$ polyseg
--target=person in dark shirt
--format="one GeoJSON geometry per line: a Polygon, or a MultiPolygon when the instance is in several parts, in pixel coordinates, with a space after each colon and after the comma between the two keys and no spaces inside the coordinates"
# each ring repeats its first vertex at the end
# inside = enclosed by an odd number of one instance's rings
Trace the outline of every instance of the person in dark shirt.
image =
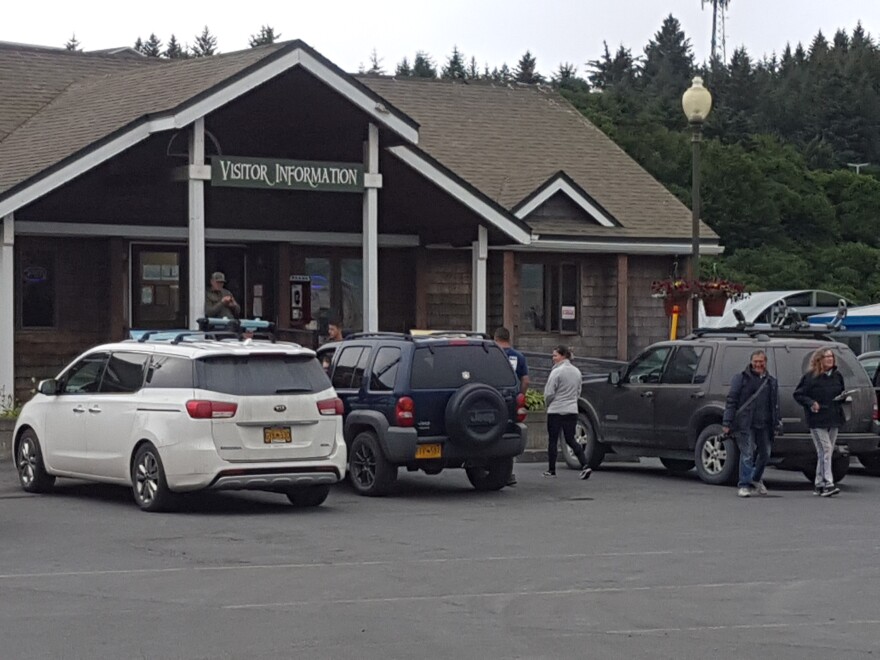
{"type": "Polygon", "coordinates": [[[767,358],[764,351],[758,350],[752,353],[749,366],[742,372],[733,377],[726,402],[722,425],[725,434],[734,433],[740,456],[738,490],[738,497],[749,497],[753,494],[767,495],[768,491],[762,480],[764,470],[770,457],[774,433],[782,426],[778,398],[778,381],[766,371],[767,358]]]}
{"type": "Polygon", "coordinates": [[[843,423],[842,402],[838,399],[845,391],[844,380],[837,368],[835,356],[831,348],[823,347],[816,351],[811,357],[808,371],[803,376],[794,392],[794,399],[804,407],[806,418],[817,454],[817,465],[813,494],[828,497],[838,494],[840,490],[835,486],[832,471],[832,456],[839,428],[843,423]]]}
{"type": "Polygon", "coordinates": [[[224,273],[218,271],[213,273],[210,280],[210,286],[206,293],[205,306],[205,316],[208,318],[239,318],[241,313],[241,308],[230,291],[225,288],[226,280],[224,273]]]}
{"type": "MultiPolygon", "coordinates": [[[[512,368],[518,379],[521,392],[524,396],[528,388],[529,380],[527,361],[524,355],[520,352],[513,348],[510,342],[510,332],[507,328],[502,326],[496,329],[493,337],[496,343],[503,349],[509,360],[512,368]]],[[[507,485],[510,486],[515,486],[517,482],[515,474],[512,470],[507,485]]]]}

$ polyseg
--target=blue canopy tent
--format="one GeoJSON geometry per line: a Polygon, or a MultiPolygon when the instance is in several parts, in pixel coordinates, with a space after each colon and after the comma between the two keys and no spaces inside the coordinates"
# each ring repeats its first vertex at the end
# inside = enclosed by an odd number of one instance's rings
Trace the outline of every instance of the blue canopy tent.
{"type": "MultiPolygon", "coordinates": [[[[880,304],[875,304],[859,307],[849,308],[840,331],[831,334],[834,338],[850,346],[856,354],[871,351],[880,350],[880,304]]],[[[834,317],[834,313],[822,313],[808,317],[808,322],[816,324],[822,324],[830,322],[834,317]]]]}

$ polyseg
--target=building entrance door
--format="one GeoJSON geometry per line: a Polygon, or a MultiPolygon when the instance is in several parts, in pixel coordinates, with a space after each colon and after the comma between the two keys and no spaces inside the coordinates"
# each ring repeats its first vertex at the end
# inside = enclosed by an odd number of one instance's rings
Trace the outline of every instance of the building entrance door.
{"type": "Polygon", "coordinates": [[[185,283],[187,282],[187,252],[185,247],[168,245],[132,245],[132,289],[131,294],[132,328],[141,329],[163,329],[186,328],[188,303],[185,283]]]}

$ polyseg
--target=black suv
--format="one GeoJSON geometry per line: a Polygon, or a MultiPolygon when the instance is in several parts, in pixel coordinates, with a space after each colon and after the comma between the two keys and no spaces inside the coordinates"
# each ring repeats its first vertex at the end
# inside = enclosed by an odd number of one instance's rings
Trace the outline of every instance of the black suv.
{"type": "Polygon", "coordinates": [[[400,466],[434,475],[446,468],[464,468],[472,485],[479,490],[499,490],[507,484],[515,457],[524,451],[527,439],[525,402],[507,356],[499,346],[482,335],[450,333],[421,336],[386,333],[360,333],[320,348],[318,353],[344,406],[344,435],[349,451],[349,479],[358,493],[372,496],[385,494],[395,480],[400,466]]]}
{"type": "Polygon", "coordinates": [[[849,420],[838,435],[832,466],[835,483],[845,476],[852,453],[868,464],[878,456],[880,441],[876,401],[870,380],[850,349],[818,332],[778,332],[772,329],[750,329],[700,331],[684,339],[652,344],[622,370],[601,378],[584,379],[579,425],[590,466],[597,467],[609,451],[622,455],[659,457],[664,466],[672,472],[685,472],[696,466],[699,477],[709,484],[734,484],[738,476],[738,451],[734,440],[722,437],[721,420],[732,377],[749,365],[751,353],[760,348],[767,354],[767,370],[779,380],[779,397],[785,433],[774,440],[770,464],[780,468],[801,471],[812,481],[815,473],[816,456],[801,406],[793,399],[793,392],[806,369],[813,351],[825,345],[833,350],[847,389],[855,389],[848,400],[849,420]]]}

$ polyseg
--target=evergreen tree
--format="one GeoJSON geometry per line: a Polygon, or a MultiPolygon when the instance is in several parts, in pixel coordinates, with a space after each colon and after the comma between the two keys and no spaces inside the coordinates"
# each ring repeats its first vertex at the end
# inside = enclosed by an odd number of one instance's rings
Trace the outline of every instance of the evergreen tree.
{"type": "Polygon", "coordinates": [[[465,72],[466,78],[473,80],[479,79],[480,76],[477,63],[475,58],[476,57],[472,56],[469,62],[465,72]]]}
{"type": "Polygon", "coordinates": [[[368,75],[372,75],[377,76],[386,74],[382,65],[382,58],[378,57],[376,49],[373,47],[370,57],[370,68],[364,72],[368,75]]]}
{"type": "Polygon", "coordinates": [[[586,81],[577,76],[577,68],[572,64],[567,62],[560,64],[558,70],[551,78],[551,82],[558,88],[574,91],[588,91],[589,87],[586,81]]]}
{"type": "Polygon", "coordinates": [[[413,75],[413,71],[406,56],[404,56],[400,63],[396,66],[395,75],[399,77],[410,77],[413,75]]]}
{"type": "Polygon", "coordinates": [[[71,38],[65,45],[65,49],[69,51],[80,52],[82,51],[81,44],[76,38],[76,37],[74,32],[71,38]]]}
{"type": "Polygon", "coordinates": [[[437,71],[432,59],[425,51],[417,51],[414,61],[412,71],[412,75],[415,77],[430,78],[437,78],[437,71]]]}
{"type": "Polygon", "coordinates": [[[271,26],[263,25],[258,33],[249,37],[249,44],[251,48],[275,43],[281,37],[280,33],[276,35],[274,30],[271,26]]]}
{"type": "Polygon", "coordinates": [[[593,71],[588,75],[588,79],[593,87],[600,90],[606,90],[634,85],[637,73],[636,63],[630,50],[621,45],[612,59],[608,47],[607,42],[603,42],[604,46],[604,52],[601,60],[594,60],[586,63],[593,71]]]}
{"type": "Polygon", "coordinates": [[[143,48],[142,52],[149,57],[160,57],[162,50],[161,51],[162,43],[154,33],[151,33],[147,41],[143,44],[143,48]]]}
{"type": "Polygon", "coordinates": [[[453,50],[446,63],[442,68],[441,73],[441,78],[451,80],[463,80],[466,76],[464,57],[455,45],[453,50]]]}
{"type": "Polygon", "coordinates": [[[534,84],[545,82],[543,76],[536,71],[536,59],[528,49],[518,62],[517,68],[514,71],[514,79],[517,83],[534,84]]]}
{"type": "Polygon", "coordinates": [[[198,58],[211,56],[217,53],[217,39],[211,34],[206,24],[201,34],[195,37],[195,42],[191,49],[193,56],[198,58]]]}
{"type": "Polygon", "coordinates": [[[682,126],[685,121],[681,108],[681,96],[690,85],[694,67],[690,41],[685,35],[678,20],[670,14],[663,22],[661,28],[644,49],[645,57],[641,79],[647,95],[651,100],[652,110],[665,126],[670,128],[682,126]]]}
{"type": "Polygon", "coordinates": [[[139,36],[133,46],[133,49],[138,52],[142,54],[146,54],[145,51],[145,47],[144,43],[139,36]]]}
{"type": "Polygon", "coordinates": [[[188,57],[187,49],[182,47],[176,38],[174,34],[172,34],[167,45],[164,55],[167,59],[184,59],[188,57]]]}

